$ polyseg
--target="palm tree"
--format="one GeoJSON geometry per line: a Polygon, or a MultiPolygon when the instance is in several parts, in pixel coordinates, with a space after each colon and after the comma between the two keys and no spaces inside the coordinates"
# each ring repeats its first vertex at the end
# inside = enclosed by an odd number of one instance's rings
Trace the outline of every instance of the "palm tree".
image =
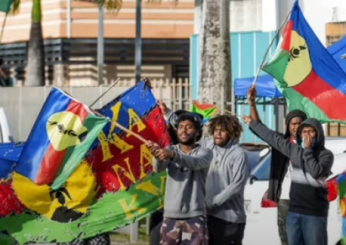
{"type": "MultiPolygon", "coordinates": [[[[28,86],[45,86],[45,63],[44,42],[42,32],[42,15],[41,0],[33,0],[33,3],[31,17],[31,22],[30,37],[28,45],[27,66],[27,71],[25,85],[28,86]]],[[[119,9],[121,6],[122,0],[111,0],[107,2],[107,9],[119,9]]],[[[13,0],[11,10],[12,14],[18,11],[20,4],[21,0],[13,0]]],[[[103,0],[96,0],[93,2],[96,2],[104,4],[107,1],[103,0]]]]}
{"type": "Polygon", "coordinates": [[[199,74],[199,100],[203,102],[215,102],[219,103],[225,101],[229,102],[232,100],[231,89],[231,65],[230,42],[230,0],[204,0],[202,8],[202,22],[200,35],[201,59],[200,57],[201,64],[199,74]]]}
{"type": "MultiPolygon", "coordinates": [[[[33,0],[33,3],[31,17],[31,22],[30,37],[28,45],[27,66],[27,73],[25,82],[26,86],[45,86],[45,64],[44,45],[42,33],[42,22],[41,24],[42,19],[41,0],[33,0]]],[[[17,13],[19,9],[21,1],[19,0],[13,0],[11,8],[11,13],[17,13]]]]}
{"type": "MultiPolygon", "coordinates": [[[[97,3],[103,6],[106,4],[105,8],[106,7],[109,10],[120,10],[120,9],[122,5],[123,0],[91,0],[89,1],[97,3]]],[[[147,0],[147,2],[160,2],[163,0],[147,0]]],[[[172,1],[176,2],[179,0],[173,0],[172,1]]],[[[137,1],[141,1],[143,0],[139,0],[137,1]]]]}
{"type": "MultiPolygon", "coordinates": [[[[135,81],[139,82],[141,77],[142,54],[142,50],[141,29],[141,16],[142,0],[136,0],[136,28],[135,49],[135,81]]],[[[88,0],[98,3],[101,8],[105,5],[106,1],[107,3],[107,9],[114,10],[118,10],[120,9],[122,4],[122,0],[88,0]]],[[[102,82],[102,73],[103,67],[99,67],[103,65],[98,63],[99,69],[99,83],[102,82]]],[[[159,2],[162,0],[147,0],[147,2],[159,2]]],[[[172,0],[176,2],[178,1],[176,0],[172,0]]],[[[102,60],[100,60],[100,63],[102,63],[102,60]]],[[[100,52],[104,52],[102,51],[100,50],[100,52]]]]}
{"type": "Polygon", "coordinates": [[[42,32],[42,19],[41,0],[33,0],[33,3],[31,17],[31,22],[30,37],[28,45],[27,68],[27,73],[25,82],[26,86],[45,86],[45,61],[44,44],[42,32]]]}
{"type": "Polygon", "coordinates": [[[90,2],[94,2],[100,5],[104,6],[109,10],[120,10],[120,9],[122,5],[123,0],[90,0],[90,2]]]}
{"type": "MultiPolygon", "coordinates": [[[[230,0],[195,0],[196,5],[198,8],[202,4],[202,22],[199,36],[199,44],[200,48],[199,53],[199,59],[201,62],[199,69],[199,76],[198,80],[199,86],[199,100],[203,102],[215,102],[220,103],[220,99],[229,102],[232,100],[231,87],[232,89],[231,78],[231,65],[230,42],[230,0]],[[223,92],[221,96],[219,95],[223,92]]],[[[93,0],[102,5],[107,3],[107,9],[119,9],[121,6],[122,0],[112,0],[108,1],[104,0],[93,0]]],[[[159,2],[162,0],[148,0],[148,2],[159,2]]]]}
{"type": "MultiPolygon", "coordinates": [[[[200,33],[200,50],[201,54],[200,59],[202,64],[199,73],[199,99],[204,102],[215,102],[220,101],[220,92],[223,88],[224,93],[221,97],[228,101],[231,96],[231,81],[230,46],[229,31],[230,33],[229,22],[229,0],[203,0],[202,15],[203,20],[200,33]]],[[[32,21],[28,51],[27,64],[27,69],[26,86],[45,86],[45,67],[44,50],[41,21],[42,19],[41,0],[33,0],[32,15],[32,21]]],[[[119,10],[122,4],[122,0],[90,0],[113,10],[119,10]]],[[[13,0],[13,10],[17,10],[21,0],[13,0]]],[[[162,0],[148,0],[148,2],[159,2],[162,0]]]]}
{"type": "Polygon", "coordinates": [[[20,4],[20,0],[13,0],[11,4],[10,13],[11,14],[16,14],[18,12],[20,4]]]}

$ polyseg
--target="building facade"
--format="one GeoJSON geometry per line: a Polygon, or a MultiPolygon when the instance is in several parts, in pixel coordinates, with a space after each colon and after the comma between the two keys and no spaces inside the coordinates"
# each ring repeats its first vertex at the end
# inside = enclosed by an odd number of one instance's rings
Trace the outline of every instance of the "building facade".
{"type": "MultiPolygon", "coordinates": [[[[231,47],[232,81],[238,78],[252,77],[255,76],[264,54],[276,31],[281,25],[291,10],[295,0],[235,0],[230,2],[231,12],[231,36],[230,34],[231,47]]],[[[346,34],[346,6],[344,0],[299,0],[299,4],[307,21],[323,45],[328,46],[337,41],[346,34]]],[[[287,111],[286,106],[280,106],[279,110],[273,105],[276,103],[282,105],[282,100],[276,102],[269,98],[262,98],[262,103],[258,108],[260,114],[263,121],[265,121],[270,128],[282,131],[285,127],[283,118],[287,111]]],[[[200,26],[200,18],[196,9],[194,35],[191,36],[190,59],[190,78],[192,97],[196,100],[198,93],[198,34],[200,26]]],[[[326,129],[326,133],[330,135],[346,135],[345,127],[338,124],[330,124],[326,129]]],[[[239,114],[244,115],[249,114],[249,107],[245,104],[237,104],[233,109],[239,114]]],[[[247,128],[241,139],[243,141],[260,141],[247,128]]],[[[269,48],[268,59],[274,51],[278,40],[275,40],[273,47],[269,48]]]]}
{"type": "MultiPolygon", "coordinates": [[[[81,85],[86,86],[97,85],[97,47],[98,25],[98,5],[84,1],[56,0],[42,0],[42,25],[45,44],[47,79],[47,84],[66,85],[81,85]]],[[[155,78],[181,78],[188,77],[189,57],[189,37],[193,32],[194,0],[183,0],[176,4],[170,1],[162,1],[162,3],[148,3],[143,0],[142,9],[142,21],[141,25],[143,42],[142,63],[142,76],[148,75],[155,78]]],[[[120,12],[104,10],[104,54],[105,58],[104,71],[104,82],[108,83],[115,78],[134,79],[134,65],[135,11],[135,0],[124,0],[120,12]]],[[[32,0],[22,0],[19,12],[15,15],[8,15],[6,23],[0,53],[5,62],[5,66],[11,68],[18,80],[24,80],[27,50],[27,43],[29,38],[30,30],[32,0]]],[[[0,15],[0,21],[4,19],[4,15],[0,15]]]]}
{"type": "MultiPolygon", "coordinates": [[[[75,0],[42,0],[42,23],[46,49],[47,84],[68,85],[97,85],[97,66],[98,6],[88,0],[81,1],[75,0]]],[[[185,78],[189,77],[190,36],[194,34],[198,34],[200,26],[199,4],[201,0],[181,0],[177,1],[163,0],[159,3],[142,2],[142,16],[143,60],[142,75],[160,79],[185,78]]],[[[124,0],[120,11],[104,11],[104,27],[105,48],[104,83],[108,83],[117,77],[122,77],[126,79],[133,79],[134,72],[135,5],[136,0],[124,0]]],[[[236,33],[249,32],[272,32],[276,30],[291,8],[294,0],[230,0],[230,21],[231,31],[236,33]]],[[[14,76],[20,81],[25,80],[25,72],[27,49],[27,41],[29,40],[32,0],[22,0],[19,12],[15,15],[8,15],[0,48],[0,55],[4,57],[6,67],[12,70],[14,76]]],[[[300,0],[300,4],[307,19],[321,41],[325,44],[325,23],[333,21],[344,21],[346,17],[346,7],[342,0],[300,0]]],[[[2,13],[0,21],[5,19],[2,13]]]]}

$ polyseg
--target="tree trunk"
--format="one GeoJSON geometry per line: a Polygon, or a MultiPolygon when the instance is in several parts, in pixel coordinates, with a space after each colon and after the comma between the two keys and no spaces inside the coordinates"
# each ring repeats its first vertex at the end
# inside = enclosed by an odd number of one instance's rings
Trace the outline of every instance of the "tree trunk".
{"type": "Polygon", "coordinates": [[[41,9],[41,0],[33,0],[32,15],[32,20],[30,34],[30,38],[28,46],[27,68],[26,83],[25,81],[26,86],[45,86],[45,63],[44,46],[42,33],[41,14],[42,14],[41,9]]]}
{"type": "Polygon", "coordinates": [[[202,57],[200,61],[202,62],[199,80],[199,101],[206,103],[217,103],[220,107],[223,102],[231,102],[232,97],[231,92],[231,69],[230,46],[230,0],[204,0],[203,13],[202,33],[203,37],[202,44],[202,57]]]}
{"type": "Polygon", "coordinates": [[[202,78],[202,71],[204,62],[202,62],[203,58],[204,44],[204,27],[206,18],[205,13],[206,4],[206,0],[199,0],[198,5],[199,3],[198,9],[199,7],[200,21],[198,36],[198,57],[197,57],[199,62],[197,62],[198,66],[197,68],[198,70],[198,81],[199,85],[198,87],[200,92],[200,87],[202,83],[201,84],[202,78]]]}

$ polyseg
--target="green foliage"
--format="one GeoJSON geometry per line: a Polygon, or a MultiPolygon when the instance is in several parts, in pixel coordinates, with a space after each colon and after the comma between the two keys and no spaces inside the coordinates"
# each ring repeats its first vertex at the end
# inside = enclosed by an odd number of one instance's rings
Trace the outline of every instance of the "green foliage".
{"type": "Polygon", "coordinates": [[[41,0],[33,0],[33,4],[31,17],[33,22],[41,22],[42,16],[41,4],[41,0]]]}
{"type": "MultiPolygon", "coordinates": [[[[118,11],[120,10],[122,6],[123,0],[90,0],[96,3],[106,7],[109,10],[114,10],[118,11]]],[[[149,3],[159,3],[163,0],[145,0],[149,3]]],[[[178,0],[172,0],[170,1],[177,2],[178,2],[178,0]]],[[[139,1],[143,1],[141,0],[136,0],[139,1]]]]}

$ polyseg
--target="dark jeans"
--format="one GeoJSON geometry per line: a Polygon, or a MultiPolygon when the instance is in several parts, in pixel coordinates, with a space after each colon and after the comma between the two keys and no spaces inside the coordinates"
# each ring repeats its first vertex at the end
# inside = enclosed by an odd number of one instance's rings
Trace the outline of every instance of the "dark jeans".
{"type": "Polygon", "coordinates": [[[328,245],[327,228],[327,217],[323,217],[315,216],[305,215],[289,212],[287,214],[287,220],[286,224],[287,228],[287,234],[289,245],[328,245]]]}
{"type": "Polygon", "coordinates": [[[277,207],[277,222],[279,234],[281,242],[281,245],[288,245],[288,242],[286,230],[286,224],[287,214],[288,210],[289,200],[279,200],[277,207]]]}
{"type": "Polygon", "coordinates": [[[212,216],[208,216],[208,221],[209,241],[209,245],[242,245],[242,241],[244,236],[245,224],[246,223],[236,223],[228,222],[224,220],[212,216]]]}
{"type": "Polygon", "coordinates": [[[150,232],[149,245],[160,245],[160,230],[162,225],[163,217],[163,210],[156,210],[150,217],[150,226],[149,228],[150,232]]]}

